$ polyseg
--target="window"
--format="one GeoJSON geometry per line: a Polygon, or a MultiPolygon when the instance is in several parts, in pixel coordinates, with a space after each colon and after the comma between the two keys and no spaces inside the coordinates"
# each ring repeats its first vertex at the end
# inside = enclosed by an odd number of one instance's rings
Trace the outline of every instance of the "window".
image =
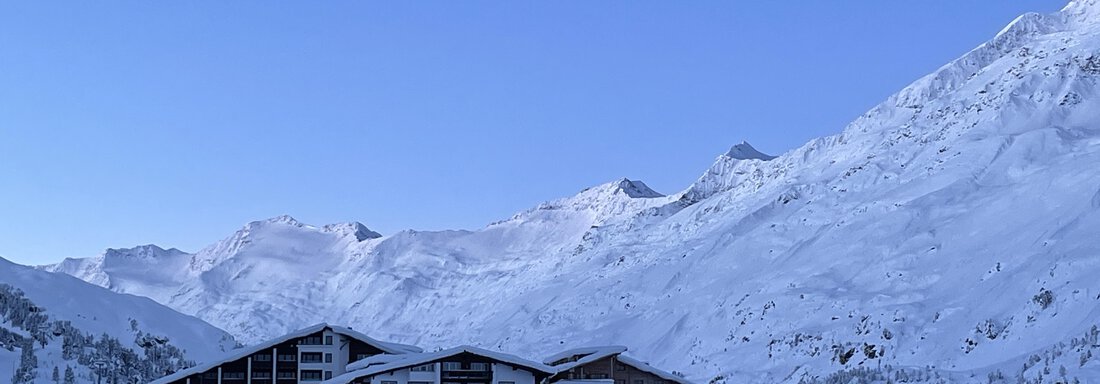
{"type": "Polygon", "coordinates": [[[301,373],[301,381],[318,381],[322,380],[322,372],[319,370],[302,370],[301,373]]]}
{"type": "Polygon", "coordinates": [[[381,381],[381,384],[397,384],[397,381],[381,381]]]}
{"type": "Polygon", "coordinates": [[[332,354],[330,353],[326,353],[324,356],[325,363],[332,363],[332,354]]]}
{"type": "Polygon", "coordinates": [[[208,371],[203,374],[203,378],[206,379],[217,380],[217,371],[208,371]]]}
{"type": "Polygon", "coordinates": [[[626,371],[626,367],[624,364],[618,363],[615,368],[617,372],[618,371],[626,371]]]}
{"type": "Polygon", "coordinates": [[[324,379],[327,380],[331,379],[332,377],[332,371],[325,371],[324,374],[324,379]]]}
{"type": "Polygon", "coordinates": [[[457,362],[444,362],[443,365],[443,369],[446,370],[461,370],[461,363],[457,362]]]}
{"type": "Polygon", "coordinates": [[[269,371],[254,371],[252,374],[252,378],[255,379],[270,379],[271,377],[271,372],[269,371]]]}
{"type": "Polygon", "coordinates": [[[302,338],[299,343],[301,345],[321,345],[321,337],[319,336],[308,336],[302,338]]]}
{"type": "Polygon", "coordinates": [[[260,354],[258,355],[254,355],[251,359],[255,362],[270,362],[272,357],[272,355],[268,354],[260,354]]]}
{"type": "Polygon", "coordinates": [[[356,360],[361,360],[367,358],[371,356],[370,354],[357,354],[356,356],[356,360]]]}
{"type": "Polygon", "coordinates": [[[487,371],[489,370],[488,365],[487,363],[471,363],[470,365],[470,369],[474,371],[487,371]]]}
{"type": "Polygon", "coordinates": [[[329,335],[330,336],[325,336],[325,345],[333,345],[333,336],[329,335]]]}
{"type": "Polygon", "coordinates": [[[297,376],[295,371],[280,371],[278,372],[277,373],[277,378],[280,379],[293,379],[297,376]]]}
{"type": "Polygon", "coordinates": [[[223,379],[238,379],[243,380],[245,377],[245,373],[243,372],[223,372],[223,379]]]}
{"type": "Polygon", "coordinates": [[[411,371],[418,372],[433,372],[434,370],[434,364],[424,364],[426,365],[415,366],[410,369],[411,371]]]}
{"type": "Polygon", "coordinates": [[[297,361],[297,356],[295,355],[283,354],[279,354],[277,360],[281,362],[290,362],[297,361]]]}
{"type": "Polygon", "coordinates": [[[316,352],[312,353],[301,353],[301,363],[322,363],[322,353],[316,352]]]}
{"type": "Polygon", "coordinates": [[[499,381],[498,384],[515,384],[515,382],[513,381],[499,381]]]}
{"type": "Polygon", "coordinates": [[[643,379],[635,379],[633,382],[633,384],[645,384],[645,380],[643,379]]]}
{"type": "Polygon", "coordinates": [[[593,374],[591,375],[591,379],[609,379],[609,375],[605,373],[601,373],[599,374],[593,374]]]}

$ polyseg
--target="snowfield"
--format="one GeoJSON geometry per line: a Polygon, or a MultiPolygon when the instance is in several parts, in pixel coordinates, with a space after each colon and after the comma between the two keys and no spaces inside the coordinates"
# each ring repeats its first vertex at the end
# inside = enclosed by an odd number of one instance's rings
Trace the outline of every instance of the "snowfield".
{"type": "MultiPolygon", "coordinates": [[[[81,334],[99,338],[102,334],[117,339],[123,348],[128,348],[145,357],[138,333],[156,340],[156,344],[169,344],[182,350],[187,360],[198,361],[210,359],[236,347],[237,343],[229,334],[201,320],[181,314],[147,298],[112,292],[66,275],[47,272],[15,264],[0,258],[0,286],[9,286],[17,289],[36,306],[35,312],[47,315],[50,320],[67,322],[81,334]]],[[[78,382],[92,382],[94,377],[88,366],[74,359],[64,359],[62,355],[63,341],[59,331],[55,328],[46,331],[49,338],[46,345],[34,343],[34,350],[37,360],[37,376],[32,383],[52,383],[51,375],[55,365],[62,373],[67,366],[73,369],[78,382]]],[[[21,360],[21,349],[16,345],[9,345],[7,340],[0,339],[0,380],[10,381],[21,360]]],[[[14,325],[0,315],[0,329],[30,338],[30,331],[14,325]]],[[[9,313],[16,305],[0,296],[0,312],[9,313]]]]}
{"type": "Polygon", "coordinates": [[[475,231],[403,232],[381,236],[357,223],[315,227],[284,217],[250,223],[237,233],[194,254],[148,246],[45,266],[120,292],[142,295],[218,326],[251,343],[317,322],[348,324],[375,337],[432,348],[468,344],[534,357],[584,345],[626,345],[631,354],[696,381],[780,383],[872,381],[947,382],[1100,382],[1100,216],[1100,2],[1081,0],[1052,15],[1023,14],[988,42],[900,91],[834,136],[820,138],[773,159],[743,142],[724,154],[694,184],[667,197],[626,178],[592,188],[475,231]]]}

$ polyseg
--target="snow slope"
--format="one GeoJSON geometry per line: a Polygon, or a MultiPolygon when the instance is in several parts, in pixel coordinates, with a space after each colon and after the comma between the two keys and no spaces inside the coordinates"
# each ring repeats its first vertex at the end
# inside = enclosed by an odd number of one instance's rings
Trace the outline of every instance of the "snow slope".
{"type": "MultiPolygon", "coordinates": [[[[144,297],[116,293],[63,274],[52,273],[15,264],[0,258],[0,284],[17,288],[52,321],[66,321],[81,333],[97,337],[103,334],[116,338],[126,347],[141,351],[137,336],[138,331],[181,349],[189,360],[205,360],[235,347],[237,343],[229,334],[199,319],[179,313],[144,297]]],[[[80,374],[88,375],[87,369],[74,360],[61,359],[61,335],[54,334],[46,346],[36,344],[35,352],[39,362],[37,382],[49,382],[52,366],[72,366],[80,374]]],[[[19,348],[12,352],[0,349],[0,378],[7,380],[12,377],[13,367],[19,364],[19,348]]],[[[0,315],[0,326],[24,336],[29,335],[29,331],[4,322],[0,315]]]]}
{"type": "Polygon", "coordinates": [[[844,382],[853,377],[965,382],[1027,379],[1033,382],[1100,381],[1100,363],[1092,358],[1100,333],[1100,241],[1100,103],[1100,4],[1095,0],[1081,0],[1052,15],[1024,14],[988,42],[907,87],[832,136],[820,138],[773,159],[743,142],[718,158],[695,183],[667,197],[626,179],[587,189],[574,197],[553,201],[475,231],[401,232],[386,236],[360,236],[308,226],[285,217],[252,223],[228,238],[193,255],[164,255],[167,274],[166,286],[129,271],[121,257],[107,256],[46,266],[122,292],[145,295],[254,341],[318,321],[352,324],[379,337],[431,347],[471,344],[537,357],[578,345],[621,344],[658,367],[679,371],[696,381],[765,382],[844,382]]]}

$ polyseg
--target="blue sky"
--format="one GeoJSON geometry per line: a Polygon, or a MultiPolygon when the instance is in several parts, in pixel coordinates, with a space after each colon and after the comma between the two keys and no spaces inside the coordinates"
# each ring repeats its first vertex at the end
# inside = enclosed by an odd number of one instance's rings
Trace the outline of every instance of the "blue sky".
{"type": "Polygon", "coordinates": [[[0,257],[33,264],[94,255],[106,248],[152,243],[192,252],[229,234],[247,222],[287,213],[311,225],[355,220],[385,234],[404,229],[476,228],[547,200],[621,177],[640,179],[664,194],[681,190],[701,174],[716,156],[743,139],[765,152],[779,154],[818,136],[839,132],[845,124],[903,86],[988,39],[1021,12],[1056,12],[1064,0],[803,1],[616,1],[220,2],[5,2],[0,9],[0,257]]]}

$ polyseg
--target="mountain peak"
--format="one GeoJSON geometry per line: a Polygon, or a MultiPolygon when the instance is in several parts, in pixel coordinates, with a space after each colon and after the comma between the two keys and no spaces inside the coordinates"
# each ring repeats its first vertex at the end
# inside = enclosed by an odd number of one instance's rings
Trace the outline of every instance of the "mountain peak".
{"type": "Polygon", "coordinates": [[[363,241],[369,239],[380,238],[382,235],[370,229],[361,223],[352,221],[354,222],[329,224],[322,227],[322,231],[332,233],[336,233],[342,235],[350,235],[355,237],[357,241],[363,241]]]}
{"type": "Polygon", "coordinates": [[[651,189],[643,182],[639,180],[630,180],[626,178],[622,178],[616,182],[616,188],[615,192],[620,192],[632,198],[648,198],[663,197],[664,195],[651,189]]]}
{"type": "Polygon", "coordinates": [[[297,226],[303,225],[297,220],[289,215],[284,214],[279,216],[274,217],[264,220],[258,222],[262,223],[283,224],[297,226]]]}
{"type": "Polygon", "coordinates": [[[742,142],[733,146],[730,150],[725,153],[725,156],[731,158],[741,160],[761,160],[766,161],[774,159],[776,156],[767,155],[759,151],[746,141],[742,141],[742,142]]]}

